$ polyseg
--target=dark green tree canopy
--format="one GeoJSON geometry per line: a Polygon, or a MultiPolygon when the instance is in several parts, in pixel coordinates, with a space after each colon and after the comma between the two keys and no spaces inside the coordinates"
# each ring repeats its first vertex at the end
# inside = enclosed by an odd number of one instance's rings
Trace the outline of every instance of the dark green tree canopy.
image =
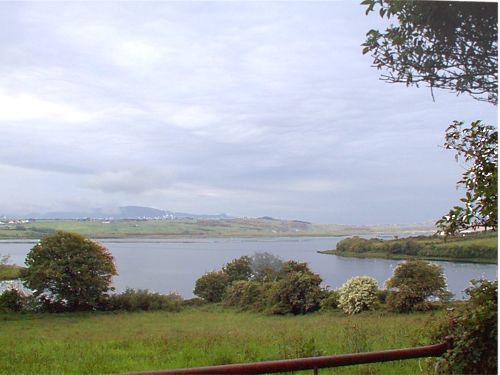
{"type": "Polygon", "coordinates": [[[361,3],[367,6],[366,14],[378,10],[380,17],[396,18],[399,25],[391,25],[382,33],[377,30],[369,30],[362,53],[371,53],[374,66],[385,71],[381,79],[391,83],[404,83],[408,86],[423,83],[430,87],[451,90],[458,94],[467,93],[479,100],[485,100],[497,105],[498,79],[498,50],[497,46],[498,24],[497,3],[451,1],[373,0],[366,0],[361,3]]]}
{"type": "Polygon", "coordinates": [[[34,246],[28,254],[25,262],[27,269],[23,271],[22,276],[25,285],[34,291],[34,296],[44,297],[52,303],[57,304],[63,309],[71,311],[92,309],[98,305],[101,299],[111,286],[112,276],[117,274],[113,258],[106,248],[99,244],[76,233],[59,231],[55,234],[47,236],[34,246]]]}

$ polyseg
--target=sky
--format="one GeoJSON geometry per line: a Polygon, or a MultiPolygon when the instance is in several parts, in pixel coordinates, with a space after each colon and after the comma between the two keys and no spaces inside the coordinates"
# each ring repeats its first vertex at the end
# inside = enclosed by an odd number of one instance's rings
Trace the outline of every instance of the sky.
{"type": "Polygon", "coordinates": [[[310,2],[287,1],[119,2],[0,2],[0,176],[0,215],[22,215],[52,211],[89,211],[96,208],[109,209],[129,205],[141,205],[174,211],[252,217],[268,216],[322,223],[353,224],[419,223],[437,220],[459,201],[464,192],[455,188],[464,167],[455,161],[453,152],[442,147],[445,129],[454,119],[469,122],[480,119],[491,125],[497,125],[497,109],[493,105],[444,91],[435,91],[435,102],[427,88],[414,88],[379,81],[381,72],[371,66],[372,59],[361,52],[367,30],[385,26],[376,14],[366,15],[358,0],[310,2]]]}

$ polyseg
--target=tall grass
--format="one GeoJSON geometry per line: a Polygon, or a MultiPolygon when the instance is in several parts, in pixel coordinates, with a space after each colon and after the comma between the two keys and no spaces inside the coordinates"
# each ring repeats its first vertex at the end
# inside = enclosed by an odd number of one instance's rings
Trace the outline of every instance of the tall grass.
{"type": "MultiPolygon", "coordinates": [[[[395,315],[379,312],[366,313],[352,317],[346,317],[339,312],[319,313],[302,316],[267,316],[260,314],[236,312],[208,306],[176,313],[155,312],[131,313],[107,313],[32,315],[12,314],[0,316],[0,374],[84,374],[115,373],[213,365],[378,350],[416,346],[425,343],[426,326],[433,315],[427,314],[395,315]]],[[[422,374],[424,359],[319,370],[321,374],[422,374]]]]}

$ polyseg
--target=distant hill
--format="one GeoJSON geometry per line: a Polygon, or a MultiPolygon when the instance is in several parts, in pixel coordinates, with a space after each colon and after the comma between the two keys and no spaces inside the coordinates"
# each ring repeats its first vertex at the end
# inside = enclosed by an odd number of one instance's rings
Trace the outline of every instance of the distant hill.
{"type": "Polygon", "coordinates": [[[69,212],[50,212],[26,215],[28,217],[38,219],[112,219],[116,220],[131,219],[139,220],[144,219],[203,219],[207,220],[214,219],[227,219],[232,218],[226,214],[196,214],[177,212],[142,206],[124,206],[114,210],[93,209],[93,210],[89,212],[67,211],[69,212]]]}

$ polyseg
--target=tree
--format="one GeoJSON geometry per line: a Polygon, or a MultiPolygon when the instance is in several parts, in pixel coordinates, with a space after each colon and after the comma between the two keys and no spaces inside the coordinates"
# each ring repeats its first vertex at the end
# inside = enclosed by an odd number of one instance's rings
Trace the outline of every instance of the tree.
{"type": "Polygon", "coordinates": [[[395,269],[393,275],[386,283],[386,288],[390,291],[387,300],[388,309],[392,311],[401,312],[408,312],[416,310],[424,310],[428,309],[427,300],[432,297],[439,298],[444,300],[448,299],[450,295],[446,288],[446,284],[442,268],[439,266],[423,260],[412,260],[399,264],[395,269]]]}
{"type": "Polygon", "coordinates": [[[451,90],[458,94],[467,93],[479,100],[485,100],[497,105],[498,61],[497,39],[498,26],[497,4],[493,2],[422,1],[402,0],[398,1],[384,0],[366,0],[361,3],[367,6],[366,14],[378,9],[380,16],[389,18],[396,17],[400,25],[390,25],[383,34],[377,30],[369,30],[364,46],[363,53],[371,53],[374,67],[386,70],[381,79],[391,83],[404,83],[408,86],[426,83],[431,89],[435,88],[451,90]]]}
{"type": "Polygon", "coordinates": [[[269,292],[269,304],[271,307],[271,312],[275,314],[284,314],[291,313],[295,315],[308,313],[319,309],[321,300],[323,296],[323,292],[320,286],[322,281],[321,277],[310,270],[306,263],[301,263],[293,261],[289,261],[284,263],[278,280],[274,282],[269,292]]]}
{"type": "Polygon", "coordinates": [[[463,174],[461,179],[456,185],[465,187],[467,191],[465,197],[461,199],[465,207],[456,206],[436,223],[439,229],[446,234],[453,234],[461,230],[481,227],[496,230],[498,223],[498,182],[497,178],[498,164],[498,154],[497,143],[498,132],[491,126],[484,125],[479,121],[473,122],[469,128],[463,128],[463,122],[456,121],[446,130],[446,137],[445,148],[456,150],[456,160],[462,157],[468,167],[463,174]]]}
{"type": "Polygon", "coordinates": [[[252,274],[251,261],[250,257],[246,256],[239,257],[241,258],[234,259],[223,266],[222,271],[226,273],[229,277],[230,281],[232,282],[240,280],[248,280],[251,278],[252,274]]]}
{"type": "Polygon", "coordinates": [[[255,253],[251,258],[251,265],[253,277],[255,280],[264,282],[269,281],[274,281],[278,278],[281,271],[283,267],[283,261],[278,257],[266,252],[261,253],[255,253]]]}
{"type": "Polygon", "coordinates": [[[23,271],[21,276],[25,285],[34,291],[34,297],[43,298],[53,304],[58,305],[62,309],[70,311],[85,310],[95,308],[110,288],[112,277],[117,274],[113,258],[106,248],[100,244],[75,233],[60,231],[52,235],[46,236],[29,251],[25,262],[27,269],[23,271]]]}
{"type": "Polygon", "coordinates": [[[372,309],[374,306],[378,298],[378,284],[376,280],[367,276],[360,276],[352,278],[345,282],[339,290],[339,298],[338,305],[345,313],[350,315],[359,313],[363,311],[372,309]]]}
{"type": "Polygon", "coordinates": [[[196,280],[194,294],[202,298],[206,301],[210,303],[220,302],[223,297],[227,287],[232,283],[229,277],[225,272],[221,271],[212,271],[205,274],[196,280]]]}
{"type": "MultiPolygon", "coordinates": [[[[366,15],[378,8],[381,17],[396,17],[399,24],[389,26],[383,34],[377,30],[369,30],[362,53],[371,53],[374,67],[387,71],[380,78],[391,83],[404,83],[408,86],[424,83],[433,88],[447,89],[458,94],[467,93],[477,100],[484,100],[496,105],[498,100],[498,5],[494,2],[417,1],[366,0],[361,3],[367,6],[366,15]]],[[[456,121],[446,131],[445,148],[457,150],[457,157],[464,155],[465,161],[471,163],[459,183],[467,188],[466,196],[462,200],[464,207],[457,206],[436,223],[447,235],[454,234],[459,230],[483,226],[497,229],[497,132],[490,126],[483,125],[478,121],[472,123],[470,127],[461,129],[463,123],[456,121]]]]}

